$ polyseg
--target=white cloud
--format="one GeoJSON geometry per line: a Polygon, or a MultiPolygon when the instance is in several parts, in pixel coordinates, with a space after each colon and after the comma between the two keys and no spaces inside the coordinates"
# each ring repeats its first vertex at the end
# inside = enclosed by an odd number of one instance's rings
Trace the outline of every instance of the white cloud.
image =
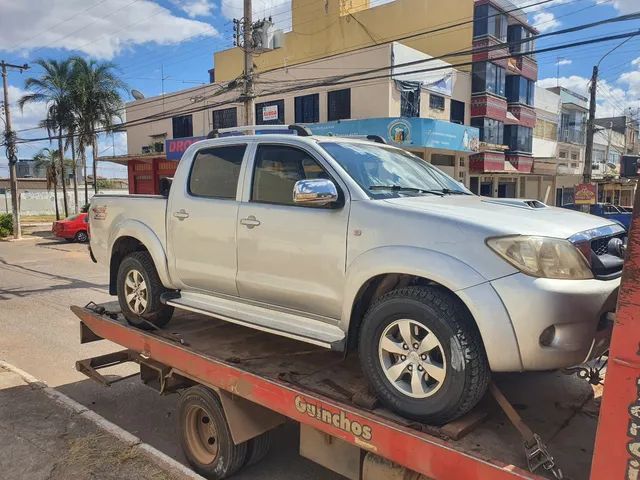
{"type": "MultiPolygon", "coordinates": [[[[12,128],[15,131],[33,127],[46,117],[47,109],[46,104],[41,102],[26,104],[22,110],[17,105],[18,100],[29,92],[13,85],[9,85],[8,90],[9,102],[11,110],[12,128]]],[[[20,131],[17,135],[20,136],[20,131]]]]}
{"type": "Polygon", "coordinates": [[[557,20],[554,14],[549,12],[540,12],[533,15],[533,21],[532,19],[533,26],[537,29],[542,33],[552,30],[560,26],[561,22],[557,20]]]}
{"type": "MultiPolygon", "coordinates": [[[[605,80],[598,81],[597,98],[597,109],[596,113],[597,117],[603,117],[621,115],[631,107],[635,112],[637,108],[637,99],[640,92],[640,72],[631,72],[628,74],[623,74],[617,82],[624,86],[616,86],[605,80]]],[[[537,86],[544,88],[555,87],[559,85],[585,97],[589,98],[589,90],[590,78],[574,75],[566,77],[541,79],[537,82],[537,86]]]]}
{"type": "Polygon", "coordinates": [[[512,3],[517,7],[524,8],[523,12],[528,14],[534,12],[542,11],[552,6],[564,4],[568,3],[572,0],[555,0],[541,5],[533,0],[512,0],[512,3]]]}
{"type": "Polygon", "coordinates": [[[558,61],[557,62],[556,64],[560,66],[570,65],[573,63],[572,60],[563,58],[558,61]]]}
{"type": "Polygon", "coordinates": [[[637,0],[613,0],[613,6],[623,14],[635,13],[640,11],[640,2],[637,0]]]}
{"type": "Polygon", "coordinates": [[[200,16],[208,16],[212,14],[215,7],[214,3],[209,0],[172,0],[172,3],[185,12],[189,17],[194,18],[200,16]]]}
{"type": "MultiPolygon", "coordinates": [[[[208,23],[176,16],[168,9],[148,0],[112,0],[87,7],[85,0],[32,0],[28,1],[0,0],[0,10],[2,14],[2,27],[0,31],[0,50],[38,56],[34,49],[45,48],[59,48],[71,51],[78,51],[97,58],[110,59],[126,48],[145,43],[155,43],[161,45],[173,45],[195,37],[217,36],[218,32],[208,23]]],[[[201,8],[202,0],[188,0],[180,3],[196,9],[192,13],[201,8]]]]}

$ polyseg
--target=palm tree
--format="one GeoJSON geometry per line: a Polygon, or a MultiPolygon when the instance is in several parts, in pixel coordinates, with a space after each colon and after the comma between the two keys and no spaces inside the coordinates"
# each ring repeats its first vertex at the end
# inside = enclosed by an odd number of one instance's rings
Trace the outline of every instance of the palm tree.
{"type": "Polygon", "coordinates": [[[64,147],[66,149],[70,148],[72,157],[69,165],[73,172],[73,191],[75,207],[74,208],[74,213],[78,214],[79,210],[78,194],[77,173],[76,144],[75,138],[77,127],[75,115],[71,115],[69,119],[70,123],[65,128],[67,134],[64,147]]]}
{"type": "Polygon", "coordinates": [[[50,191],[52,186],[54,190],[54,197],[56,220],[60,220],[60,216],[58,204],[58,194],[57,190],[58,180],[58,164],[60,155],[58,150],[52,150],[48,148],[44,148],[37,153],[33,158],[34,159],[36,168],[41,168],[45,169],[47,190],[50,191]]]}
{"type": "MultiPolygon", "coordinates": [[[[123,104],[120,91],[126,89],[126,84],[114,73],[115,65],[108,62],[99,62],[78,57],[73,57],[73,85],[74,107],[77,124],[78,146],[81,158],[84,163],[84,174],[86,180],[86,148],[90,146],[93,151],[93,167],[94,189],[96,193],[98,189],[97,180],[97,132],[101,129],[112,131],[115,119],[121,119],[121,115],[123,104]]],[[[85,202],[89,201],[85,179],[85,202]]]]}
{"type": "MultiPolygon", "coordinates": [[[[40,125],[47,129],[49,136],[53,137],[53,133],[57,134],[58,144],[58,151],[64,152],[63,144],[64,130],[70,122],[73,114],[71,101],[72,63],[69,59],[60,61],[40,59],[34,62],[45,71],[39,78],[31,77],[25,81],[25,88],[30,92],[19,99],[18,104],[22,110],[26,104],[40,102],[47,103],[47,116],[40,125]]],[[[59,170],[62,186],[65,217],[68,216],[68,206],[66,188],[66,173],[62,153],[59,157],[59,170]]]]}

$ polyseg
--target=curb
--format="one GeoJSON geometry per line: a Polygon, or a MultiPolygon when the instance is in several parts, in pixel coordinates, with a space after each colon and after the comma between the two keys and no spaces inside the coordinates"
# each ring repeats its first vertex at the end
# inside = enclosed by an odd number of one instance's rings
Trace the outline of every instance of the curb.
{"type": "Polygon", "coordinates": [[[0,360],[0,367],[10,371],[20,376],[26,383],[35,388],[40,389],[50,398],[59,404],[93,423],[103,430],[114,436],[131,447],[138,449],[155,460],[161,465],[168,469],[181,474],[188,478],[195,480],[207,480],[195,472],[188,467],[148,444],[144,442],[139,438],[62,393],[48,386],[42,381],[34,377],[21,369],[10,364],[4,361],[0,360]]]}

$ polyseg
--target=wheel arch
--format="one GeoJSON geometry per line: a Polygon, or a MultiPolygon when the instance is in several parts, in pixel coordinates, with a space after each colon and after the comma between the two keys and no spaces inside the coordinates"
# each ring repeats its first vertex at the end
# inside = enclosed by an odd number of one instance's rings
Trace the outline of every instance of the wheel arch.
{"type": "Polygon", "coordinates": [[[510,319],[498,296],[485,278],[470,266],[451,256],[430,250],[411,247],[383,247],[362,255],[353,261],[347,273],[347,287],[342,319],[343,327],[347,333],[347,351],[354,351],[357,347],[359,330],[368,307],[379,297],[394,289],[411,285],[433,286],[448,292],[469,314],[480,333],[492,369],[503,371],[516,371],[521,369],[520,353],[510,319]],[[497,342],[487,341],[493,337],[501,339],[503,345],[496,349],[497,342]],[[511,362],[503,360],[508,357],[515,359],[511,362]]]}
{"type": "Polygon", "coordinates": [[[113,295],[117,293],[116,283],[119,265],[127,254],[137,251],[146,251],[151,255],[159,277],[163,285],[168,288],[171,288],[171,281],[168,270],[166,254],[161,242],[152,230],[143,224],[137,221],[128,221],[118,227],[114,233],[109,254],[109,293],[113,295]]]}

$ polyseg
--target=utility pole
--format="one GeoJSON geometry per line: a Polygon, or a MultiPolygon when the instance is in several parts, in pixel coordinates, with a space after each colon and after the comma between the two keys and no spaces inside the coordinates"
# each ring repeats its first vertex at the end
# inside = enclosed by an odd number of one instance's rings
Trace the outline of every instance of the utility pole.
{"type": "Polygon", "coordinates": [[[252,0],[244,0],[243,36],[244,64],[244,71],[245,75],[244,90],[243,94],[245,107],[245,117],[246,125],[255,125],[255,106],[253,84],[253,40],[252,31],[253,27],[252,16],[252,0]]]}
{"type": "Polygon", "coordinates": [[[585,159],[583,175],[583,183],[590,183],[592,174],[592,166],[593,146],[595,127],[596,103],[597,84],[599,72],[599,66],[594,66],[591,80],[589,114],[587,125],[585,159]]]}
{"type": "Polygon", "coordinates": [[[13,230],[14,238],[17,240],[21,239],[21,233],[17,177],[17,172],[16,165],[17,161],[15,139],[12,129],[9,100],[8,95],[7,70],[9,68],[17,69],[21,72],[29,68],[27,64],[21,65],[7,64],[4,60],[0,62],[2,74],[4,97],[5,127],[5,140],[7,156],[9,164],[11,196],[12,198],[13,230]]]}

